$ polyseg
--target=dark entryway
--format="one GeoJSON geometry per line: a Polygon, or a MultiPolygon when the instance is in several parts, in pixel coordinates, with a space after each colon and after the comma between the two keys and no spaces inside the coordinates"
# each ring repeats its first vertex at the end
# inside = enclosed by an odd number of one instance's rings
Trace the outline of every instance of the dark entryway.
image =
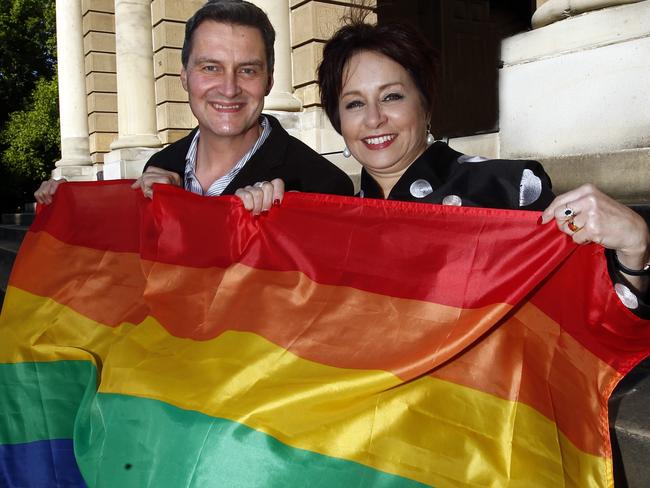
{"type": "Polygon", "coordinates": [[[454,137],[494,131],[498,130],[498,70],[500,62],[500,42],[504,38],[530,29],[530,21],[535,9],[535,0],[377,0],[378,22],[402,21],[418,27],[438,51],[440,59],[438,73],[439,80],[438,109],[432,118],[432,132],[438,137],[454,137]]]}

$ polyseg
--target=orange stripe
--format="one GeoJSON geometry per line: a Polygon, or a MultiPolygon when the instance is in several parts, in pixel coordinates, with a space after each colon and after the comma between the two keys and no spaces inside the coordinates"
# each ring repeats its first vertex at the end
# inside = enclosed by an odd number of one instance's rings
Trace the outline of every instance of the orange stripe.
{"type": "Polygon", "coordinates": [[[38,295],[49,297],[98,322],[114,327],[124,322],[139,323],[148,315],[148,309],[143,302],[142,298],[146,283],[144,274],[137,271],[141,269],[140,256],[132,253],[119,253],[67,245],[44,232],[34,233],[28,231],[15,262],[9,284],[38,295]]]}
{"type": "Polygon", "coordinates": [[[622,376],[616,370],[584,348],[570,335],[562,330],[556,323],[533,305],[527,304],[520,308],[508,319],[461,355],[432,372],[432,376],[483,391],[505,399],[522,402],[531,406],[556,423],[562,432],[581,449],[595,455],[611,458],[610,444],[603,445],[602,439],[608,437],[607,401],[614,386],[622,376]],[[542,390],[539,385],[548,385],[542,390]]]}
{"type": "Polygon", "coordinates": [[[225,270],[188,268],[158,263],[140,263],[136,255],[125,253],[112,253],[65,245],[45,233],[26,238],[26,247],[39,244],[39,251],[22,260],[11,279],[13,285],[43,296],[49,296],[96,321],[112,326],[125,322],[139,323],[147,314],[147,307],[141,298],[143,292],[157,319],[175,336],[207,341],[227,330],[251,331],[304,358],[342,368],[379,369],[391,372],[407,380],[423,374],[428,374],[514,401],[523,401],[554,421],[576,446],[587,453],[609,457],[609,451],[598,442],[607,425],[603,415],[610,386],[617,377],[614,370],[584,349],[555,323],[530,304],[519,309],[500,326],[490,331],[490,327],[509,309],[505,304],[482,310],[463,310],[429,303],[383,296],[348,288],[316,284],[301,273],[264,271],[236,265],[225,270]],[[47,287],[39,278],[39,271],[52,268],[47,287]],[[594,421],[590,425],[575,421],[575,412],[594,421]],[[145,291],[143,274],[138,269],[144,269],[149,280],[145,291]],[[290,304],[291,316],[277,304],[290,304]],[[511,381],[512,373],[520,375],[518,381],[511,381]],[[72,284],[66,281],[81,275],[72,284]],[[541,389],[548,379],[550,387],[541,389]],[[410,327],[402,327],[406,318],[410,327]],[[94,292],[99,299],[90,299],[94,292]],[[483,339],[472,345],[484,333],[483,339]]]}

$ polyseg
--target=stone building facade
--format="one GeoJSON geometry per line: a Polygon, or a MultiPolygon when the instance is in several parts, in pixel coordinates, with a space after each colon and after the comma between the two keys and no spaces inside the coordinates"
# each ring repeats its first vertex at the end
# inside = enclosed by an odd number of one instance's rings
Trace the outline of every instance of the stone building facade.
{"type": "MultiPolygon", "coordinates": [[[[650,204],[650,90],[650,18],[650,0],[538,0],[532,22],[534,29],[503,40],[499,76],[499,119],[496,131],[448,140],[452,146],[467,153],[543,160],[559,192],[589,180],[624,202],[650,204]]],[[[61,156],[53,175],[75,180],[134,178],[152,153],[185,135],[196,124],[180,82],[180,57],[185,21],[204,1],[200,0],[56,0],[61,120],[61,156]]],[[[358,164],[342,157],[343,141],[331,127],[319,104],[315,73],[325,40],[336,30],[352,1],[314,0],[252,0],[267,12],[277,31],[275,83],[264,109],[278,116],[288,130],[353,175],[359,172],[358,164]]],[[[490,3],[486,0],[440,0],[465,8],[490,3]]],[[[366,2],[372,9],[380,2],[366,2]]]]}

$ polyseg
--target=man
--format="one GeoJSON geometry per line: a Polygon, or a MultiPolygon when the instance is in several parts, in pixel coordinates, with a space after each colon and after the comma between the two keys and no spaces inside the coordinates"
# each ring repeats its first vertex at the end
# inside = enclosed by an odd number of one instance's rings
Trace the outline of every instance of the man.
{"type": "MultiPolygon", "coordinates": [[[[353,195],[353,184],[342,171],[285,131],[274,117],[261,114],[265,98],[273,86],[273,77],[275,32],[266,14],[256,6],[246,1],[230,0],[212,0],[202,7],[187,21],[182,56],[181,82],[188,95],[191,109],[198,121],[198,127],[187,136],[152,156],[146,165],[143,174],[134,184],[133,188],[141,188],[145,196],[152,197],[152,184],[158,183],[182,186],[189,191],[207,196],[238,194],[246,208],[256,213],[267,210],[281,199],[284,189],[311,192],[353,195]]],[[[49,203],[60,181],[50,180],[41,185],[35,196],[40,203],[49,203]]]]}

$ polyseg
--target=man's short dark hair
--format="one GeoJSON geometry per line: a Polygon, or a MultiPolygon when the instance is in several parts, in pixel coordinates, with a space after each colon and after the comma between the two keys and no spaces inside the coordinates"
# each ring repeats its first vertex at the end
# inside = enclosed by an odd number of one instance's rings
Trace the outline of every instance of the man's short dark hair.
{"type": "Polygon", "coordinates": [[[266,13],[250,2],[242,0],[210,0],[199,9],[186,23],[184,43],[181,56],[183,67],[187,68],[193,41],[193,34],[200,24],[208,20],[226,24],[243,26],[255,28],[259,30],[264,43],[268,72],[272,73],[274,66],[274,51],[275,31],[266,13]]]}
{"type": "Polygon", "coordinates": [[[401,65],[410,75],[422,98],[427,116],[431,116],[433,111],[436,87],[436,53],[427,41],[411,26],[399,23],[376,25],[353,21],[336,32],[324,46],[323,58],[318,70],[318,80],[322,105],[335,130],[341,134],[340,115],[338,105],[343,85],[343,79],[345,68],[349,60],[357,53],[367,51],[384,55],[401,65]]]}

